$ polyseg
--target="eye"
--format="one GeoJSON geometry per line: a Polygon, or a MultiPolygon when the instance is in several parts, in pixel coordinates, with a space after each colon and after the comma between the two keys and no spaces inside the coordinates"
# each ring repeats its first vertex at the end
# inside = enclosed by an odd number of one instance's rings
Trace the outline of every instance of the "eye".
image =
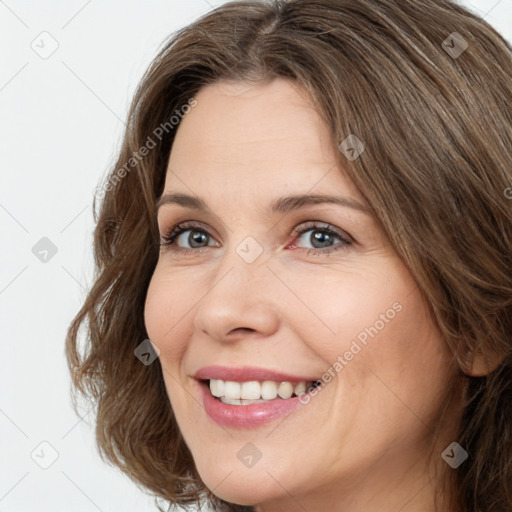
{"type": "Polygon", "coordinates": [[[186,252],[192,251],[196,252],[209,246],[202,244],[206,243],[211,236],[206,230],[201,228],[195,223],[189,223],[185,222],[177,225],[170,229],[167,235],[163,236],[160,245],[163,246],[178,246],[171,248],[186,252]],[[190,244],[189,246],[181,247],[180,243],[190,244]]]}
{"type": "MultiPolygon", "coordinates": [[[[324,254],[343,249],[352,244],[353,242],[350,235],[329,225],[329,224],[311,221],[294,230],[293,235],[305,243],[312,244],[306,248],[309,254],[324,254]],[[308,236],[305,235],[310,232],[313,233],[308,236]],[[336,244],[336,240],[340,241],[336,244]]],[[[216,242],[209,244],[209,240],[213,240],[207,230],[201,227],[197,223],[191,222],[185,222],[172,227],[162,239],[160,245],[174,251],[179,251],[183,253],[195,253],[212,246],[219,246],[216,242]]],[[[297,244],[293,243],[290,247],[297,248],[297,244]]]]}
{"type": "MultiPolygon", "coordinates": [[[[314,222],[312,221],[296,229],[293,234],[298,236],[298,239],[311,245],[308,249],[308,254],[323,254],[343,249],[352,244],[351,236],[327,224],[314,222]],[[339,240],[339,243],[336,245],[334,240],[339,240]]],[[[291,246],[296,248],[296,243],[291,246]]]]}

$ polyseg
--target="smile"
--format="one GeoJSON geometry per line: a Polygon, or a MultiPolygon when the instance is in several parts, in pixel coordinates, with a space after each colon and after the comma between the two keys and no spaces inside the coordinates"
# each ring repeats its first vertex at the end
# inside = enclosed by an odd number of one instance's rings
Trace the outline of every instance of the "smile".
{"type": "Polygon", "coordinates": [[[294,383],[287,381],[280,382],[267,380],[262,382],[254,380],[252,381],[240,382],[218,379],[212,379],[206,381],[212,396],[219,399],[222,403],[241,406],[259,403],[265,403],[274,400],[284,400],[289,399],[293,396],[297,397],[307,391],[305,390],[315,387],[316,381],[302,381],[294,384],[294,383]]]}

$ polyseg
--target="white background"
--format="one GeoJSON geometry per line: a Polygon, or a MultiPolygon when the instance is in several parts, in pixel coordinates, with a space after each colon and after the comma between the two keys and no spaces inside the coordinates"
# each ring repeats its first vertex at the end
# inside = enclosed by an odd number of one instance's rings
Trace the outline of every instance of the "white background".
{"type": "MultiPolygon", "coordinates": [[[[207,0],[102,1],[92,0],[25,2],[18,0],[0,0],[0,220],[2,247],[0,254],[0,334],[1,338],[0,381],[0,512],[64,512],[143,512],[156,510],[152,500],[118,471],[106,466],[100,459],[93,442],[93,414],[81,421],[70,408],[69,379],[64,354],[64,340],[68,324],[83,302],[92,274],[92,194],[115,156],[129,102],[142,73],[166,37],[223,1],[207,0]],[[45,30],[58,42],[58,51],[44,60],[30,47],[45,30]],[[58,252],[44,264],[32,252],[32,248],[42,237],[50,238],[58,252]],[[59,456],[47,470],[39,467],[30,455],[42,463],[51,463],[52,449],[39,443],[48,441],[59,456]]],[[[512,0],[474,0],[462,3],[481,15],[512,42],[512,0]]]]}

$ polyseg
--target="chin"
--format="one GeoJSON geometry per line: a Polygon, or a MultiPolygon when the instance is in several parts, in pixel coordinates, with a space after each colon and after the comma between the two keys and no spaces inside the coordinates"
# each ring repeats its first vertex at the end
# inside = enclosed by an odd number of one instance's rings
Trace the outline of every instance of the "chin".
{"type": "MultiPolygon", "coordinates": [[[[239,468],[237,465],[231,466],[227,464],[204,468],[200,464],[196,463],[197,468],[201,479],[211,492],[221,499],[230,503],[247,506],[252,506],[277,499],[283,492],[283,488],[266,472],[264,468],[239,468]]],[[[283,486],[288,489],[292,486],[283,481],[283,486]]]]}

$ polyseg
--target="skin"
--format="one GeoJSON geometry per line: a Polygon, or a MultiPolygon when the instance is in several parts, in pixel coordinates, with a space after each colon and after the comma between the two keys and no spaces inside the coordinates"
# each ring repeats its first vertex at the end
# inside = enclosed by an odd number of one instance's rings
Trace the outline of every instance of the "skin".
{"type": "MultiPolygon", "coordinates": [[[[257,84],[219,82],[202,89],[196,97],[198,104],[181,122],[170,154],[164,190],[201,196],[210,209],[204,213],[173,204],[160,207],[157,220],[162,237],[178,222],[194,221],[210,235],[187,254],[179,248],[192,248],[194,228],[180,236],[175,246],[163,247],[146,296],[145,321],[149,337],[158,348],[167,392],[186,443],[191,452],[202,480],[216,495],[229,502],[257,506],[257,511],[430,512],[434,510],[435,482],[427,454],[453,368],[451,353],[428,317],[418,286],[370,213],[325,203],[282,214],[266,211],[272,199],[289,194],[334,194],[365,204],[362,196],[344,175],[339,152],[327,128],[304,91],[285,79],[257,84]],[[194,373],[205,365],[252,366],[284,371],[293,375],[321,375],[348,350],[356,336],[376,322],[395,302],[402,308],[308,404],[269,425],[246,429],[220,427],[205,414],[194,373]],[[327,223],[350,236],[353,244],[345,245],[335,236],[321,246],[312,238],[318,227],[296,236],[292,231],[310,221],[327,223]],[[250,235],[262,246],[263,253],[249,265],[235,250],[250,235]],[[249,469],[237,458],[237,452],[249,441],[263,454],[259,462],[249,469]],[[326,253],[328,246],[340,249],[326,253]]],[[[448,467],[439,455],[454,439],[451,432],[460,413],[460,404],[452,404],[433,455],[439,470],[448,467]]],[[[441,511],[449,510],[440,497],[441,511]]]]}

